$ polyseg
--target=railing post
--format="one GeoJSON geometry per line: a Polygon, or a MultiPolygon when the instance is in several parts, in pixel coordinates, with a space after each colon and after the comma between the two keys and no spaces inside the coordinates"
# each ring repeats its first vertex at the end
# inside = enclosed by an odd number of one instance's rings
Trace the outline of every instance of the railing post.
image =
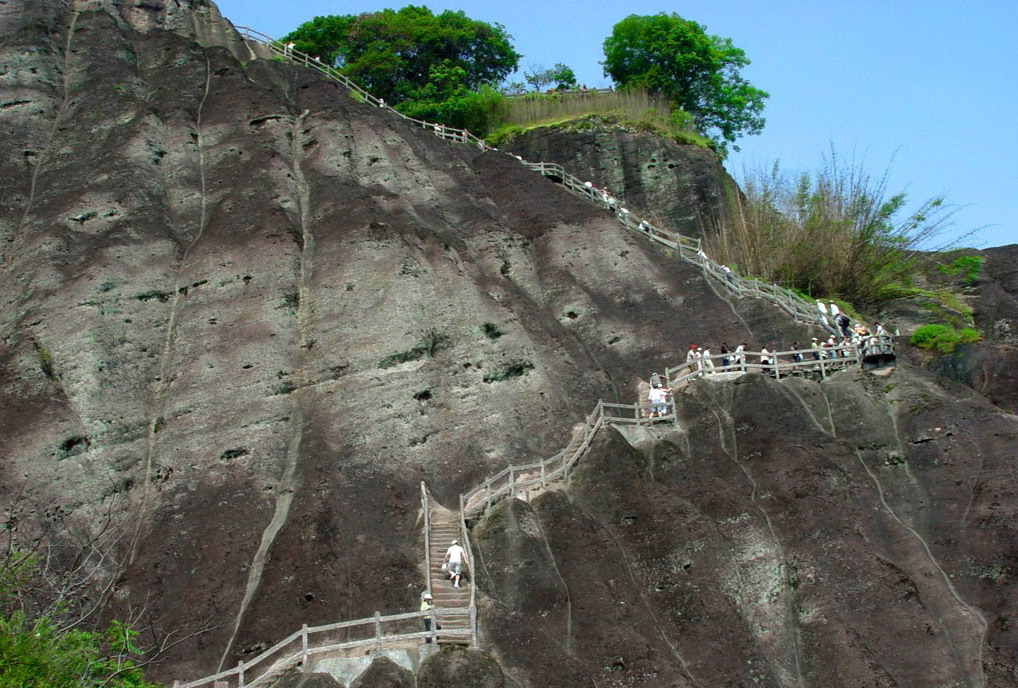
{"type": "Polygon", "coordinates": [[[541,465],[540,476],[540,480],[542,488],[547,488],[546,471],[546,464],[542,459],[541,465]]]}
{"type": "Polygon", "coordinates": [[[486,515],[489,511],[491,506],[491,481],[490,476],[485,478],[485,511],[486,515]]]}
{"type": "Polygon", "coordinates": [[[301,639],[302,643],[302,658],[301,663],[306,669],[308,656],[308,626],[306,623],[302,625],[301,639]]]}
{"type": "Polygon", "coordinates": [[[245,666],[243,661],[238,662],[238,688],[245,688],[246,685],[244,673],[245,666]]]}
{"type": "Polygon", "coordinates": [[[470,647],[475,650],[478,647],[477,630],[477,615],[476,602],[474,599],[475,584],[471,583],[471,593],[473,601],[470,610],[471,637],[470,642],[470,647]]]}
{"type": "Polygon", "coordinates": [[[380,652],[382,648],[381,616],[379,611],[374,612],[375,638],[375,646],[376,652],[380,652]]]}
{"type": "Polygon", "coordinates": [[[515,485],[515,471],[514,467],[510,464],[509,471],[509,494],[510,498],[515,498],[516,494],[515,485]]]}
{"type": "Polygon", "coordinates": [[[437,640],[436,636],[437,624],[437,618],[434,606],[432,606],[430,610],[430,617],[429,638],[432,643],[435,643],[437,640]]]}
{"type": "Polygon", "coordinates": [[[825,354],[821,351],[821,357],[819,360],[822,379],[826,379],[825,360],[825,354]]]}

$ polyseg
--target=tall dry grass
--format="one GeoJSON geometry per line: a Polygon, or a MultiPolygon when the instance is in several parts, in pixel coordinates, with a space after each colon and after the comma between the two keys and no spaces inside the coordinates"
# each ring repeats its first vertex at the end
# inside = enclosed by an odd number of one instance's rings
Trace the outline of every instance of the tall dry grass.
{"type": "Polygon", "coordinates": [[[731,220],[706,236],[707,251],[715,260],[737,266],[743,272],[817,296],[843,299],[859,305],[871,304],[892,296],[901,286],[910,284],[922,252],[946,249],[960,240],[937,243],[950,224],[956,209],[939,196],[927,200],[910,212],[905,193],[888,195],[888,173],[874,178],[861,165],[841,159],[832,148],[816,172],[785,173],[777,164],[743,173],[741,184],[744,195],[731,194],[731,220]]]}
{"type": "Polygon", "coordinates": [[[589,115],[610,113],[634,119],[650,116],[668,122],[673,110],[667,100],[640,90],[621,91],[575,91],[552,94],[536,94],[506,98],[499,113],[501,122],[510,125],[523,126],[541,122],[549,122],[577,118],[589,115]]]}

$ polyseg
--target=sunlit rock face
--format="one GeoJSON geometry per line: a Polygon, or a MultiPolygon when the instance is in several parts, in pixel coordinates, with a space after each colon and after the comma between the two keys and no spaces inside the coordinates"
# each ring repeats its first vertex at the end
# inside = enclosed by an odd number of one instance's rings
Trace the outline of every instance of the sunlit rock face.
{"type": "MultiPolygon", "coordinates": [[[[448,507],[489,472],[556,453],[598,398],[631,402],[639,379],[678,361],[691,343],[784,346],[812,335],[763,302],[727,299],[696,271],[621,229],[610,216],[522,167],[510,156],[444,142],[303,69],[254,57],[210,4],[10,1],[0,6],[0,275],[0,489],[6,504],[21,494],[26,529],[53,537],[88,530],[109,513],[122,538],[102,577],[111,582],[110,615],[143,608],[156,636],[199,633],[162,655],[156,678],[192,678],[250,657],[306,623],[311,625],[416,609],[421,588],[420,480],[448,507]]],[[[445,657],[430,670],[436,681],[463,662],[492,684],[544,685],[554,666],[577,685],[621,683],[713,685],[750,676],[787,686],[838,666],[906,685],[925,668],[929,686],[976,680],[978,647],[989,677],[1014,671],[1008,606],[1014,557],[1013,476],[1004,469],[1014,437],[1013,420],[916,370],[900,369],[888,380],[779,385],[755,376],[740,386],[691,388],[683,402],[683,433],[637,452],[608,431],[567,492],[500,507],[527,528],[503,535],[548,564],[533,576],[535,597],[521,593],[524,569],[498,560],[486,522],[479,539],[482,643],[497,661],[445,657]],[[521,666],[521,633],[545,633],[557,639],[531,670],[521,666]],[[914,647],[893,662],[883,657],[889,647],[914,647]],[[901,459],[880,458],[900,444],[901,459]]]]}
{"type": "Polygon", "coordinates": [[[514,137],[504,148],[529,160],[559,163],[573,174],[617,196],[633,211],[655,224],[693,236],[710,235],[738,220],[740,191],[711,150],[690,144],[684,144],[633,129],[594,120],[581,130],[571,126],[538,128],[514,137]]]}

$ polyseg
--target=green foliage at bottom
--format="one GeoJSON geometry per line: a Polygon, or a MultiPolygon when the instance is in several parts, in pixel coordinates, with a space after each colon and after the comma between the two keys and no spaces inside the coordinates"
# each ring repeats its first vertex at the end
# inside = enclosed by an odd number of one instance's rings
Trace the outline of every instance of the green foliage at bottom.
{"type": "Polygon", "coordinates": [[[147,682],[132,657],[141,654],[134,644],[136,632],[115,620],[105,632],[89,632],[81,630],[62,630],[48,616],[31,621],[20,611],[7,616],[0,616],[0,688],[98,688],[103,685],[112,688],[139,688],[154,687],[159,684],[147,682]]]}
{"type": "Polygon", "coordinates": [[[981,340],[981,335],[977,329],[965,327],[958,330],[948,325],[938,324],[929,324],[917,328],[910,337],[910,343],[918,348],[930,351],[934,350],[942,354],[952,353],[957,345],[981,340]]]}

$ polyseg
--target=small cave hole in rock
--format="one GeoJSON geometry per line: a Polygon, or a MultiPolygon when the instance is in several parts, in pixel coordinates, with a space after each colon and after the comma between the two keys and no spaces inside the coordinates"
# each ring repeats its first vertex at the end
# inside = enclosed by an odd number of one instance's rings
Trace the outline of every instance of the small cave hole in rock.
{"type": "Polygon", "coordinates": [[[303,597],[306,602],[311,602],[315,599],[314,595],[310,593],[307,593],[303,595],[303,597]]]}
{"type": "Polygon", "coordinates": [[[530,370],[534,369],[534,364],[528,361],[513,361],[505,364],[499,369],[484,376],[483,381],[486,383],[498,382],[508,380],[526,375],[530,370]]]}
{"type": "Polygon", "coordinates": [[[485,322],[482,327],[484,334],[490,339],[495,340],[507,334],[494,323],[485,322]]]}
{"type": "Polygon", "coordinates": [[[566,317],[572,320],[574,320],[578,318],[578,314],[574,311],[571,310],[566,313],[566,317]]]}
{"type": "Polygon", "coordinates": [[[241,447],[226,450],[222,453],[220,458],[226,460],[230,460],[238,458],[249,454],[249,450],[245,448],[241,447]]]}
{"type": "Polygon", "coordinates": [[[89,448],[90,440],[84,436],[72,436],[59,445],[60,458],[67,458],[81,453],[89,448]]]}
{"type": "Polygon", "coordinates": [[[422,401],[426,401],[432,399],[432,394],[430,390],[426,389],[421,391],[414,394],[413,397],[415,400],[422,401]]]}

